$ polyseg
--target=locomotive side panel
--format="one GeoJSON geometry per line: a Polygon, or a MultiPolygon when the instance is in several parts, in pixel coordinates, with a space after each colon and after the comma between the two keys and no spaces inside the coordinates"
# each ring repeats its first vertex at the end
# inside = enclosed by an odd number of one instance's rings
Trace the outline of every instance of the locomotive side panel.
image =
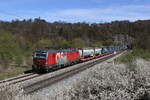
{"type": "Polygon", "coordinates": [[[55,52],[51,53],[51,51],[48,55],[48,57],[47,62],[48,66],[59,65],[65,65],[69,63],[70,62],[75,61],[80,59],[79,51],[66,51],[64,52],[55,52]]]}
{"type": "Polygon", "coordinates": [[[48,53],[47,63],[48,65],[52,65],[57,63],[56,60],[56,53],[52,52],[54,53],[48,53]]]}
{"type": "Polygon", "coordinates": [[[57,65],[59,65],[66,64],[68,61],[67,56],[67,52],[57,52],[56,55],[56,61],[57,65]]]}

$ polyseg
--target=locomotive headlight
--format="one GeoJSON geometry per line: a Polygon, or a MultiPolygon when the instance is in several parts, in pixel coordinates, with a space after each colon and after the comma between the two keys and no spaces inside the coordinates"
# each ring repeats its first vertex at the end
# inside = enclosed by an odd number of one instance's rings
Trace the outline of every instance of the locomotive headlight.
{"type": "Polygon", "coordinates": [[[35,54],[34,52],[33,57],[36,58],[36,53],[35,54]]]}

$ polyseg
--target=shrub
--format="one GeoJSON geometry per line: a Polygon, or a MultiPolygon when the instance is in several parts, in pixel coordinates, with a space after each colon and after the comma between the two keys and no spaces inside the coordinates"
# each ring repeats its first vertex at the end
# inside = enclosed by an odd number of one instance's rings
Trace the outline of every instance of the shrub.
{"type": "Polygon", "coordinates": [[[19,47],[19,45],[15,40],[15,36],[9,33],[4,33],[0,34],[0,49],[1,47],[0,52],[0,57],[1,65],[2,63],[4,67],[8,67],[8,65],[11,61],[12,63],[13,58],[17,55],[19,55],[21,51],[19,47]]]}
{"type": "Polygon", "coordinates": [[[128,52],[127,52],[120,57],[116,59],[115,58],[115,62],[120,62],[118,63],[124,62],[125,63],[134,61],[136,58],[142,58],[147,60],[150,59],[150,52],[149,52],[146,50],[138,48],[134,48],[132,51],[128,52]]]}

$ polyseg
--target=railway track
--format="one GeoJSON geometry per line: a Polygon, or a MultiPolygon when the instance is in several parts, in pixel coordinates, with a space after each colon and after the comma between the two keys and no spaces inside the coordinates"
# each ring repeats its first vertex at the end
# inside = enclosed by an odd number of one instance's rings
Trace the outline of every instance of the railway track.
{"type": "Polygon", "coordinates": [[[89,62],[84,63],[86,64],[80,64],[82,65],[77,68],[74,68],[70,70],[59,74],[48,78],[43,80],[41,80],[39,81],[24,87],[25,94],[29,94],[33,93],[37,91],[53,84],[64,79],[72,76],[89,68],[104,61],[109,59],[121,53],[120,51],[119,53],[106,56],[99,58],[89,62]]]}
{"type": "Polygon", "coordinates": [[[3,83],[11,81],[17,79],[21,78],[32,75],[34,73],[29,73],[27,74],[19,75],[19,76],[10,78],[8,79],[2,80],[1,79],[0,84],[3,83]]]}
{"type": "Polygon", "coordinates": [[[19,76],[11,78],[4,80],[0,81],[0,88],[2,88],[10,85],[17,84],[17,83],[25,81],[30,79],[35,78],[41,75],[33,73],[29,73],[27,74],[19,75],[19,76]]]}

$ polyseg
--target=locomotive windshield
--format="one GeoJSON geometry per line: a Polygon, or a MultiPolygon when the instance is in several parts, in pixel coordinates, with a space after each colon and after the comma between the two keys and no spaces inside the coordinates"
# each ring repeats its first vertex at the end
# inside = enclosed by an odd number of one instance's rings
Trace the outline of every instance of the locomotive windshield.
{"type": "Polygon", "coordinates": [[[47,57],[47,53],[35,53],[34,57],[37,58],[46,58],[47,57]]]}

